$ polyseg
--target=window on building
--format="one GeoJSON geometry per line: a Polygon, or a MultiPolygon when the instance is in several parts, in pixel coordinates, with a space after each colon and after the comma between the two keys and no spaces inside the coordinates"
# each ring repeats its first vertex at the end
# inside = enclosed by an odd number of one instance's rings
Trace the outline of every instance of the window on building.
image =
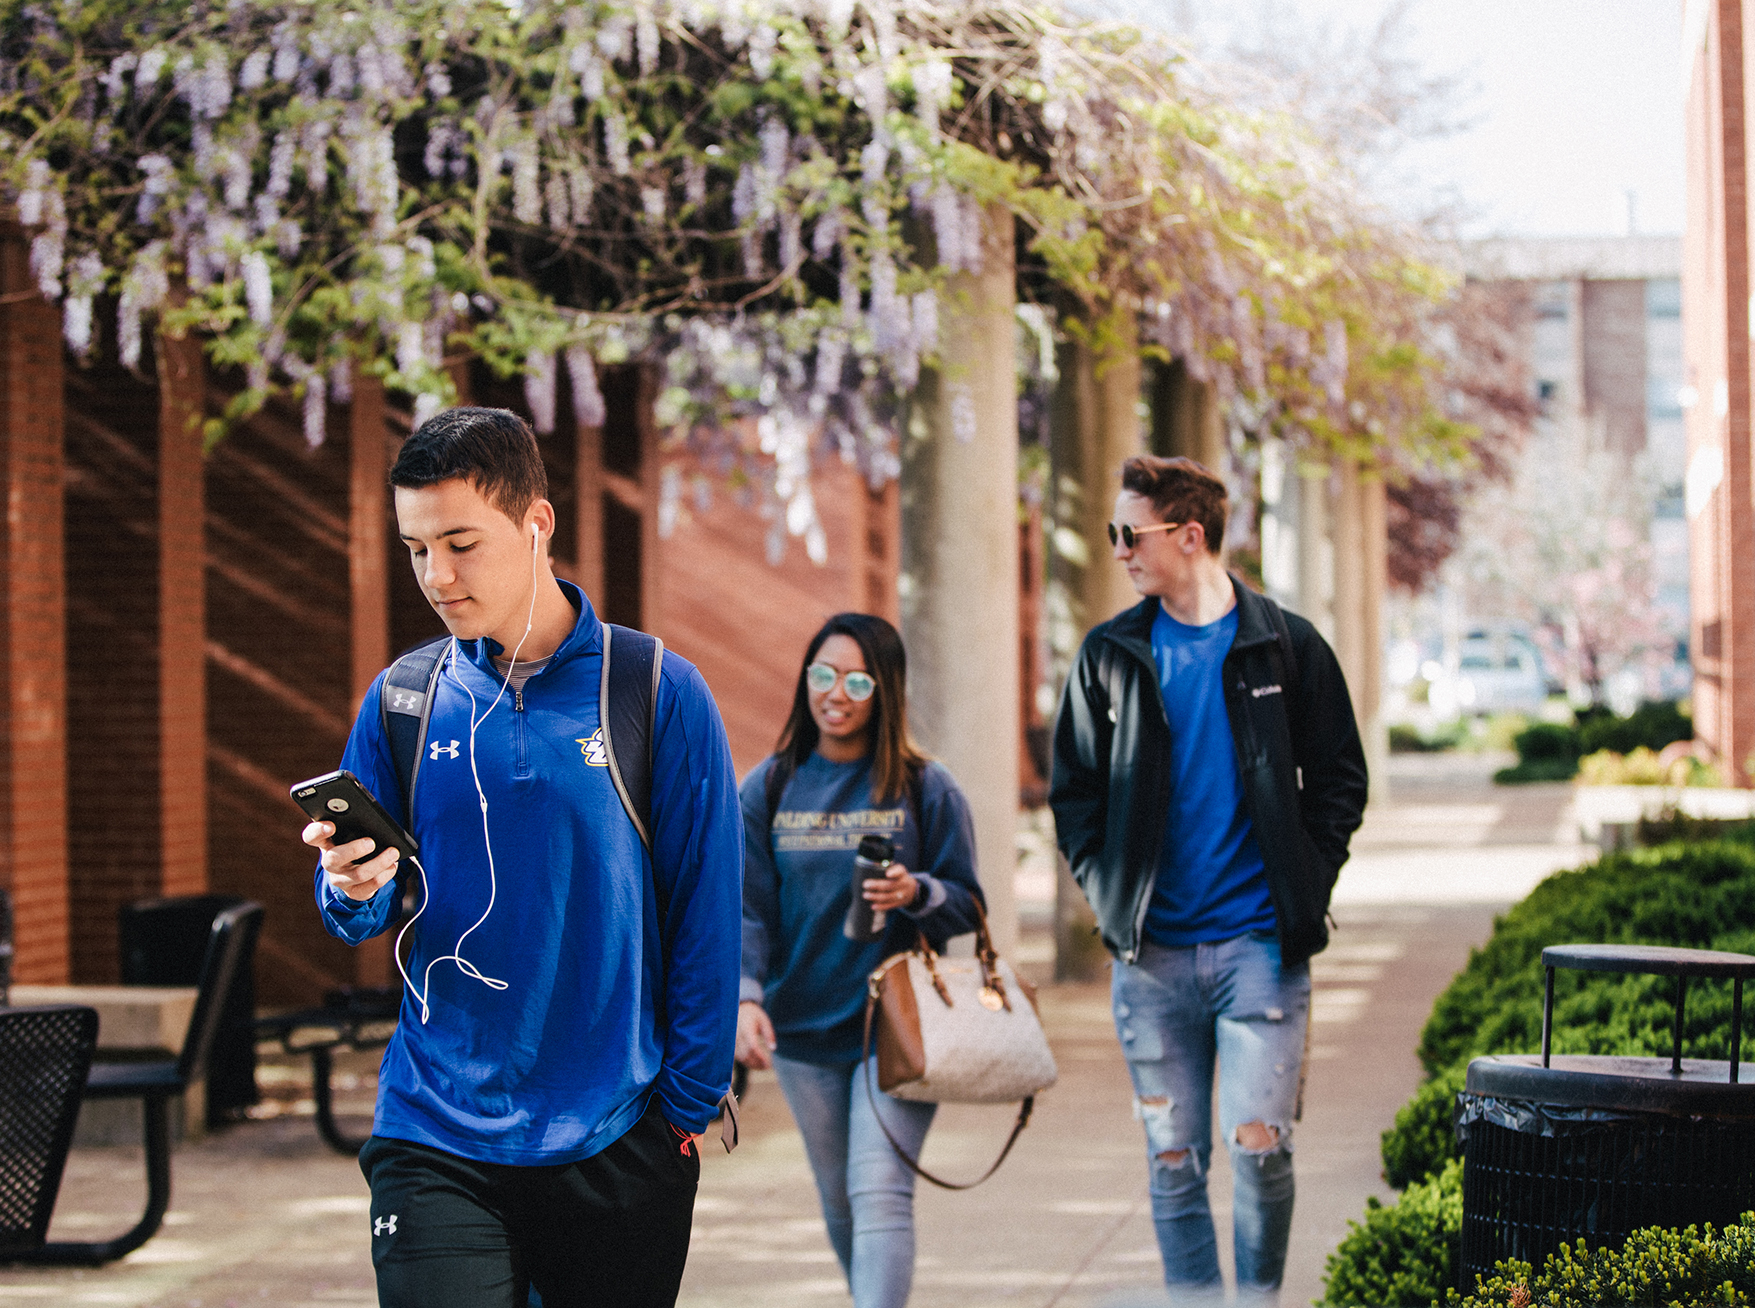
{"type": "Polygon", "coordinates": [[[1681,289],[1679,279],[1663,278],[1646,280],[1646,313],[1649,318],[1679,318],[1681,311],[1681,289]]]}

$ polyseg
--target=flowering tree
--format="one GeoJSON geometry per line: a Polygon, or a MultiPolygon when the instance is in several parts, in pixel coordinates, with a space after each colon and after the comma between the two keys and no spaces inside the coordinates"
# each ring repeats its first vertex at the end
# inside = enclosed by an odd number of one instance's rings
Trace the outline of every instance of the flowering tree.
{"type": "Polygon", "coordinates": [[[200,332],[214,361],[241,369],[245,383],[228,417],[246,414],[276,388],[303,392],[308,438],[322,440],[325,398],[345,399],[356,369],[377,373],[423,417],[452,396],[445,363],[470,352],[524,376],[538,428],[553,425],[555,374],[567,368],[585,420],[601,410],[595,366],[643,354],[666,364],[659,418],[673,446],[714,439],[729,414],[758,414],[794,530],[809,536],[814,518],[802,469],[817,436],[883,479],[898,468],[892,411],[933,357],[946,288],[981,261],[976,213],[997,204],[1017,216],[1024,298],[1072,306],[1075,326],[1102,344],[1126,316],[1141,315],[1147,347],[1182,356],[1227,399],[1273,415],[1283,434],[1369,460],[1394,450],[1454,459],[1471,433],[1444,409],[1426,322],[1449,283],[1361,203],[1330,153],[1282,116],[1228,109],[1221,89],[1179,84],[1175,55],[1129,29],[1078,24],[1035,6],[922,0],[526,0],[309,1],[3,0],[0,4],[0,178],[32,236],[31,263],[43,295],[61,303],[69,348],[90,351],[97,305],[114,296],[118,354],[134,367],[149,323],[200,332]]]}
{"type": "Polygon", "coordinates": [[[1604,448],[1580,420],[1554,423],[1537,435],[1517,479],[1482,489],[1470,509],[1466,544],[1451,565],[1466,595],[1468,611],[1520,619],[1531,626],[1549,658],[1571,684],[1587,690],[1593,702],[1602,702],[1605,680],[1618,671],[1651,656],[1669,658],[1673,645],[1655,603],[1656,583],[1649,533],[1652,494],[1643,470],[1621,453],[1604,448]]]}

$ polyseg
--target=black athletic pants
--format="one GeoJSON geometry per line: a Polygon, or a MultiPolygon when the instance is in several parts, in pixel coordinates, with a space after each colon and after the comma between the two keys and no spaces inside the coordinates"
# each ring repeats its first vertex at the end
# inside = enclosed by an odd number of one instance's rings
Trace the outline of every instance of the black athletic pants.
{"type": "Polygon", "coordinates": [[[531,1285],[540,1293],[543,1308],[672,1308],[687,1256],[700,1161],[694,1143],[665,1120],[654,1096],[641,1119],[611,1146],[582,1162],[551,1166],[516,1166],[477,1162],[414,1143],[373,1136],[361,1152],[360,1165],[371,1189],[372,1251],[381,1308],[524,1308],[531,1285]]]}

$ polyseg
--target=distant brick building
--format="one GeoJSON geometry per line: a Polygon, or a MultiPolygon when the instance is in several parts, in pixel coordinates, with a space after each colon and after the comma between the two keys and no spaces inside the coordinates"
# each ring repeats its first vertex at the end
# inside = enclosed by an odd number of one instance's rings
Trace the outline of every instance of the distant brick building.
{"type": "Polygon", "coordinates": [[[1691,544],[1695,730],[1739,785],[1755,784],[1747,766],[1755,755],[1755,465],[1751,449],[1751,336],[1755,331],[1755,303],[1751,299],[1748,134],[1750,42],[1755,36],[1755,7],[1738,0],[1688,0],[1684,21],[1684,54],[1687,83],[1687,227],[1683,249],[1683,332],[1686,387],[1694,401],[1686,410],[1687,450],[1685,497],[1691,544]]]}
{"type": "Polygon", "coordinates": [[[1689,538],[1684,509],[1684,484],[1688,453],[1682,406],[1681,240],[1664,234],[1586,238],[1502,238],[1468,243],[1460,250],[1467,275],[1477,280],[1521,283],[1529,288],[1530,318],[1522,335],[1540,409],[1524,462],[1546,477],[1554,472],[1539,461],[1554,458],[1554,440],[1565,432],[1582,436],[1587,447],[1618,455],[1627,474],[1640,478],[1650,501],[1649,533],[1659,622],[1675,656],[1663,664],[1625,669],[1632,698],[1675,698],[1690,694],[1689,538]]]}

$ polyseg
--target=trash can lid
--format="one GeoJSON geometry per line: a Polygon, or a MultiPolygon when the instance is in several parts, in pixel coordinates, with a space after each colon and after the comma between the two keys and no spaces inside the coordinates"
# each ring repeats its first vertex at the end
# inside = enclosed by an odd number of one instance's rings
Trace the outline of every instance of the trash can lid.
{"type": "Polygon", "coordinates": [[[1740,1082],[1730,1083],[1728,1061],[1683,1059],[1681,1074],[1672,1074],[1669,1058],[1580,1055],[1552,1055],[1550,1067],[1543,1068],[1539,1054],[1483,1056],[1469,1062],[1464,1085],[1467,1093],[1557,1106],[1699,1116],[1755,1118],[1755,1064],[1740,1063],[1740,1082]]]}
{"type": "Polygon", "coordinates": [[[1542,952],[1543,967],[1588,971],[1719,978],[1755,978],[1755,956],[1731,952],[1664,946],[1621,944],[1572,944],[1545,947],[1542,952]]]}

